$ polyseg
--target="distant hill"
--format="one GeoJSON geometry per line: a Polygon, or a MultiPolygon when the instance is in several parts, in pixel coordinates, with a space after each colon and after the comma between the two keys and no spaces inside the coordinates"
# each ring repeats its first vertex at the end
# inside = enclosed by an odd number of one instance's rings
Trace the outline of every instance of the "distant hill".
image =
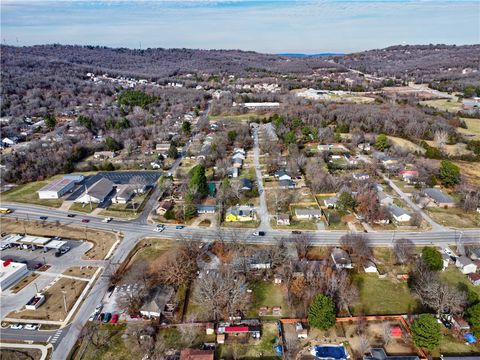
{"type": "Polygon", "coordinates": [[[296,57],[323,57],[338,56],[342,56],[346,54],[341,53],[319,53],[315,54],[295,53],[281,53],[276,55],[279,55],[277,56],[296,57]]]}

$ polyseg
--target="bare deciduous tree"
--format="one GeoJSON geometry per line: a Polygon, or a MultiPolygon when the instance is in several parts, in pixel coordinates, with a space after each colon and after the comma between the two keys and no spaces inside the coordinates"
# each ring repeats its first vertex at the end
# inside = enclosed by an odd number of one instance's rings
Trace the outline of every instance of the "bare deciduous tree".
{"type": "Polygon", "coordinates": [[[393,249],[396,260],[398,263],[403,264],[410,260],[413,256],[414,252],[414,246],[413,242],[409,239],[404,238],[400,238],[400,239],[395,240],[394,247],[393,249]]]}

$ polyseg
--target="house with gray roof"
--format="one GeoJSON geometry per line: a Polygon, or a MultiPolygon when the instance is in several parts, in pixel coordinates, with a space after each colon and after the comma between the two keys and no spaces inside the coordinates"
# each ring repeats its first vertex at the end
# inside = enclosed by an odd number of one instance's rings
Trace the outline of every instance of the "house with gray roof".
{"type": "Polygon", "coordinates": [[[114,189],[115,185],[113,182],[103,177],[102,178],[87,188],[84,193],[75,200],[76,203],[102,203],[114,189]]]}
{"type": "Polygon", "coordinates": [[[351,269],[353,268],[352,262],[350,257],[348,253],[344,250],[338,247],[336,247],[332,249],[331,256],[332,259],[336,268],[351,269]]]}
{"type": "Polygon", "coordinates": [[[447,207],[454,207],[456,204],[454,199],[440,190],[435,188],[428,188],[424,190],[424,193],[429,200],[430,200],[429,204],[426,205],[428,206],[447,207]]]}
{"type": "Polygon", "coordinates": [[[314,219],[318,219],[323,215],[320,209],[297,208],[296,207],[295,211],[295,215],[299,220],[314,219]]]}
{"type": "Polygon", "coordinates": [[[394,205],[389,205],[391,206],[387,206],[387,210],[396,222],[403,223],[410,221],[411,217],[411,215],[404,209],[398,206],[394,205]]]}
{"type": "Polygon", "coordinates": [[[363,359],[366,360],[420,360],[418,356],[414,355],[397,355],[391,356],[387,355],[384,349],[382,348],[372,348],[370,351],[370,355],[364,356],[363,359]]]}

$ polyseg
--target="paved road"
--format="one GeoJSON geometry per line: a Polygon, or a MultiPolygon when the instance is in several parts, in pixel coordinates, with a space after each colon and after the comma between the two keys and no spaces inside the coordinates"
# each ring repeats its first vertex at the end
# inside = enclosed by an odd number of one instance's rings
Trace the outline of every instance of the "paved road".
{"type": "Polygon", "coordinates": [[[254,163],[260,200],[260,204],[257,215],[260,219],[261,223],[258,230],[267,231],[272,230],[270,222],[270,217],[268,211],[266,199],[266,194],[263,187],[263,181],[262,174],[260,168],[260,152],[258,134],[258,130],[256,127],[253,131],[254,139],[254,149],[253,147],[254,155],[254,163]]]}
{"type": "Polygon", "coordinates": [[[385,175],[379,173],[383,178],[389,185],[401,198],[403,200],[413,209],[421,215],[423,219],[429,223],[434,231],[445,231],[444,227],[438,224],[429,216],[416,204],[412,201],[410,197],[404,192],[390,179],[385,175]]]}

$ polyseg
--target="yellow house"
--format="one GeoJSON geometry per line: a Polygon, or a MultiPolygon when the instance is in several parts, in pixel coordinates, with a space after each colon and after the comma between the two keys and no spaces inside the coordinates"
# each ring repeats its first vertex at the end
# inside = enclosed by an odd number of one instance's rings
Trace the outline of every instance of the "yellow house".
{"type": "Polygon", "coordinates": [[[251,221],[256,219],[256,212],[254,208],[253,207],[245,206],[235,206],[229,208],[226,213],[225,220],[227,222],[240,222],[251,221]]]}

